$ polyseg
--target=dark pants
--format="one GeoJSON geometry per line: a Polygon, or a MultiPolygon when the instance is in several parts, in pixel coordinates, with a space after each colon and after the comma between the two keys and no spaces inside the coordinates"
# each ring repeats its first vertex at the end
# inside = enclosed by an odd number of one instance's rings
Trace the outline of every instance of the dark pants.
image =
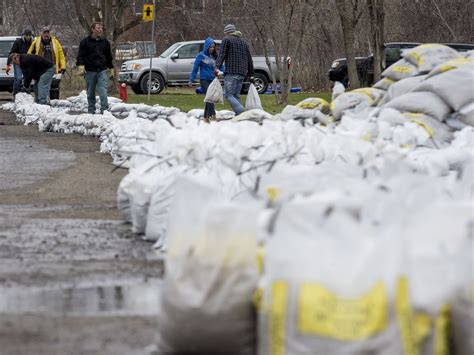
{"type": "MultiPolygon", "coordinates": [[[[214,103],[210,103],[206,102],[205,105],[204,118],[208,118],[212,116],[216,117],[216,113],[214,103]]],[[[213,80],[207,80],[201,79],[200,82],[201,88],[203,89],[204,95],[207,93],[208,88],[212,81],[213,80]]]]}

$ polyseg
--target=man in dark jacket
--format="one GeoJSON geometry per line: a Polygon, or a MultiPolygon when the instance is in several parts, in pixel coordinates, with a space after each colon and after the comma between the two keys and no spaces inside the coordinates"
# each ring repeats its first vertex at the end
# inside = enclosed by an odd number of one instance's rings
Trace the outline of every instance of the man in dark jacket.
{"type": "Polygon", "coordinates": [[[237,116],[245,110],[240,101],[240,92],[244,81],[247,76],[253,75],[254,71],[253,63],[248,44],[241,38],[242,33],[236,29],[234,25],[230,24],[224,27],[225,37],[221,43],[219,56],[216,62],[216,68],[219,68],[223,63],[225,64],[224,75],[224,95],[237,116]]]}
{"type": "Polygon", "coordinates": [[[88,108],[88,113],[95,113],[96,98],[95,93],[96,87],[99,94],[100,102],[100,112],[102,113],[108,109],[107,89],[108,85],[108,77],[112,78],[114,73],[111,48],[108,40],[102,37],[102,26],[99,22],[91,25],[91,34],[80,42],[77,58],[78,73],[85,76],[87,88],[88,108]]]}
{"type": "Polygon", "coordinates": [[[32,80],[35,80],[34,88],[35,96],[35,103],[46,105],[50,90],[52,80],[54,73],[54,66],[52,62],[39,56],[30,54],[11,53],[8,60],[21,67],[24,78],[24,87],[29,88],[32,80]]]}
{"type": "MultiPolygon", "coordinates": [[[[29,29],[25,29],[22,34],[20,38],[16,39],[10,51],[9,55],[13,53],[26,54],[31,45],[33,39],[32,36],[32,31],[29,29]]],[[[13,91],[13,95],[16,95],[22,86],[22,81],[23,77],[22,72],[20,66],[14,64],[14,78],[13,91]]],[[[10,63],[11,64],[10,60],[7,60],[6,73],[8,75],[11,69],[10,63]]]]}

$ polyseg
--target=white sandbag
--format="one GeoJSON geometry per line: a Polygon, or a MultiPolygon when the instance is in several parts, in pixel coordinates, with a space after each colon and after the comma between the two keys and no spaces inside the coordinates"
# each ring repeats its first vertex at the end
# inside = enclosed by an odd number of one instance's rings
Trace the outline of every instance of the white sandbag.
{"type": "Polygon", "coordinates": [[[164,171],[161,177],[157,180],[151,195],[150,202],[148,210],[146,226],[144,239],[151,241],[159,241],[159,243],[155,244],[154,248],[158,249],[166,246],[166,235],[172,199],[174,195],[174,187],[177,177],[181,174],[185,172],[186,168],[185,166],[172,167],[169,171],[164,171]]]}
{"type": "Polygon", "coordinates": [[[454,111],[458,111],[474,101],[474,64],[468,64],[456,69],[437,75],[426,80],[415,89],[415,91],[428,91],[436,94],[444,100],[454,111]]]}
{"type": "Polygon", "coordinates": [[[218,354],[253,355],[255,351],[255,319],[251,301],[257,283],[256,250],[257,211],[255,207],[247,205],[241,207],[220,202],[219,193],[207,183],[197,183],[190,180],[182,179],[177,183],[168,232],[169,247],[165,262],[166,268],[161,298],[161,310],[159,326],[159,348],[162,353],[191,354],[218,354]]]}
{"type": "Polygon", "coordinates": [[[321,98],[307,98],[294,105],[297,107],[303,109],[313,110],[316,109],[324,113],[324,114],[328,114],[330,111],[330,104],[325,100],[321,98]]]}
{"type": "Polygon", "coordinates": [[[378,82],[373,85],[373,87],[378,89],[387,91],[392,84],[396,82],[394,80],[389,78],[390,77],[386,77],[381,79],[378,82]]]}
{"type": "Polygon", "coordinates": [[[465,124],[470,126],[474,126],[474,102],[471,103],[463,107],[457,112],[455,113],[455,117],[465,124]]]}
{"type": "Polygon", "coordinates": [[[396,82],[388,88],[388,90],[384,98],[382,103],[386,103],[402,95],[412,91],[419,86],[419,84],[427,77],[424,75],[407,78],[396,82]]]}
{"type": "Polygon", "coordinates": [[[441,64],[449,60],[457,58],[461,56],[457,51],[445,45],[441,44],[433,43],[435,44],[423,44],[411,49],[409,49],[403,52],[403,56],[407,61],[416,66],[420,73],[428,73],[436,67],[441,64]]]}
{"type": "Polygon", "coordinates": [[[370,96],[363,93],[353,92],[348,92],[338,96],[335,100],[331,102],[331,109],[332,115],[335,120],[340,120],[344,111],[355,108],[359,105],[363,105],[370,106],[373,102],[370,96]]]}
{"type": "Polygon", "coordinates": [[[223,90],[220,82],[218,78],[215,78],[211,83],[208,88],[204,101],[204,102],[215,103],[224,103],[223,90]]]}
{"type": "Polygon", "coordinates": [[[302,201],[284,205],[278,217],[273,238],[268,242],[264,263],[265,276],[261,283],[263,295],[259,310],[258,335],[258,354],[327,354],[336,355],[357,354],[394,355],[403,353],[395,312],[394,301],[395,296],[394,287],[397,268],[401,261],[395,237],[385,239],[379,234],[376,238],[358,224],[352,216],[330,203],[302,201]],[[351,230],[350,235],[341,231],[351,230]],[[380,240],[388,240],[385,245],[380,240]]]}
{"type": "Polygon", "coordinates": [[[448,71],[462,67],[466,65],[470,65],[474,64],[474,58],[459,57],[454,59],[453,59],[443,63],[434,68],[428,75],[428,78],[448,71]]]}
{"type": "Polygon", "coordinates": [[[250,121],[261,122],[266,119],[272,119],[273,117],[272,115],[260,109],[251,109],[253,110],[245,111],[239,115],[236,116],[232,119],[235,121],[243,121],[248,120],[250,121]]]}
{"type": "Polygon", "coordinates": [[[334,84],[334,86],[332,92],[332,101],[342,94],[345,93],[345,89],[344,85],[340,82],[336,81],[334,84]]]}
{"type": "Polygon", "coordinates": [[[445,124],[436,119],[424,114],[406,113],[402,115],[407,118],[411,122],[416,124],[423,128],[434,141],[429,142],[429,141],[424,144],[430,146],[434,148],[440,143],[446,143],[451,141],[453,137],[452,130],[445,124]]]}
{"type": "Polygon", "coordinates": [[[417,92],[406,93],[398,97],[383,105],[384,108],[393,108],[403,113],[407,112],[418,113],[422,113],[435,118],[442,122],[442,121],[446,119],[451,110],[447,104],[437,95],[431,92],[417,92]]]}
{"type": "Polygon", "coordinates": [[[414,76],[419,75],[419,71],[415,65],[402,58],[398,61],[383,71],[382,76],[390,79],[394,81],[398,81],[406,78],[414,76]]]}
{"type": "Polygon", "coordinates": [[[350,92],[361,93],[367,95],[372,101],[371,106],[375,106],[382,100],[385,95],[385,91],[380,89],[367,87],[368,88],[361,88],[353,90],[350,92]]]}
{"type": "Polygon", "coordinates": [[[247,98],[246,96],[245,110],[258,109],[263,110],[263,108],[257,91],[254,85],[250,84],[248,91],[247,98]]]}

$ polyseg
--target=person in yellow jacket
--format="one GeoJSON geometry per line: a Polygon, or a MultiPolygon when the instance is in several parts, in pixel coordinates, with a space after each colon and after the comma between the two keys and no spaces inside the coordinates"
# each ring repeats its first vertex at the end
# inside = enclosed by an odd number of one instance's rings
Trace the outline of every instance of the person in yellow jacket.
{"type": "MultiPolygon", "coordinates": [[[[50,61],[54,64],[55,68],[56,79],[60,79],[61,75],[66,71],[66,61],[62,47],[58,40],[53,36],[51,36],[49,26],[42,27],[41,35],[35,38],[28,51],[29,54],[36,54],[50,61]]],[[[53,80],[52,88],[50,92],[50,99],[59,99],[59,84],[60,80],[53,80]]]]}

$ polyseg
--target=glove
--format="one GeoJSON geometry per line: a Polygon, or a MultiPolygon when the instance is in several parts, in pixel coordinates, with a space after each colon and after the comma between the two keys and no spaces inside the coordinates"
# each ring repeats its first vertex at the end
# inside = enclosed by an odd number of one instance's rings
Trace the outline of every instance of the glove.
{"type": "Polygon", "coordinates": [[[85,72],[85,67],[84,65],[80,65],[77,67],[78,71],[78,75],[83,76],[84,76],[85,72]]]}
{"type": "Polygon", "coordinates": [[[66,69],[64,68],[60,70],[60,74],[64,74],[66,71],[66,69]]]}
{"type": "Polygon", "coordinates": [[[253,76],[253,75],[249,77],[249,81],[252,83],[254,83],[255,79],[256,79],[255,76],[253,76]]]}
{"type": "Polygon", "coordinates": [[[11,66],[7,64],[6,67],[6,73],[8,76],[11,69],[11,66]]]}
{"type": "Polygon", "coordinates": [[[111,79],[113,79],[115,74],[114,71],[113,67],[112,69],[111,67],[108,71],[109,77],[111,79]]]}
{"type": "Polygon", "coordinates": [[[194,82],[193,81],[189,81],[188,84],[190,87],[193,86],[194,82]]]}

